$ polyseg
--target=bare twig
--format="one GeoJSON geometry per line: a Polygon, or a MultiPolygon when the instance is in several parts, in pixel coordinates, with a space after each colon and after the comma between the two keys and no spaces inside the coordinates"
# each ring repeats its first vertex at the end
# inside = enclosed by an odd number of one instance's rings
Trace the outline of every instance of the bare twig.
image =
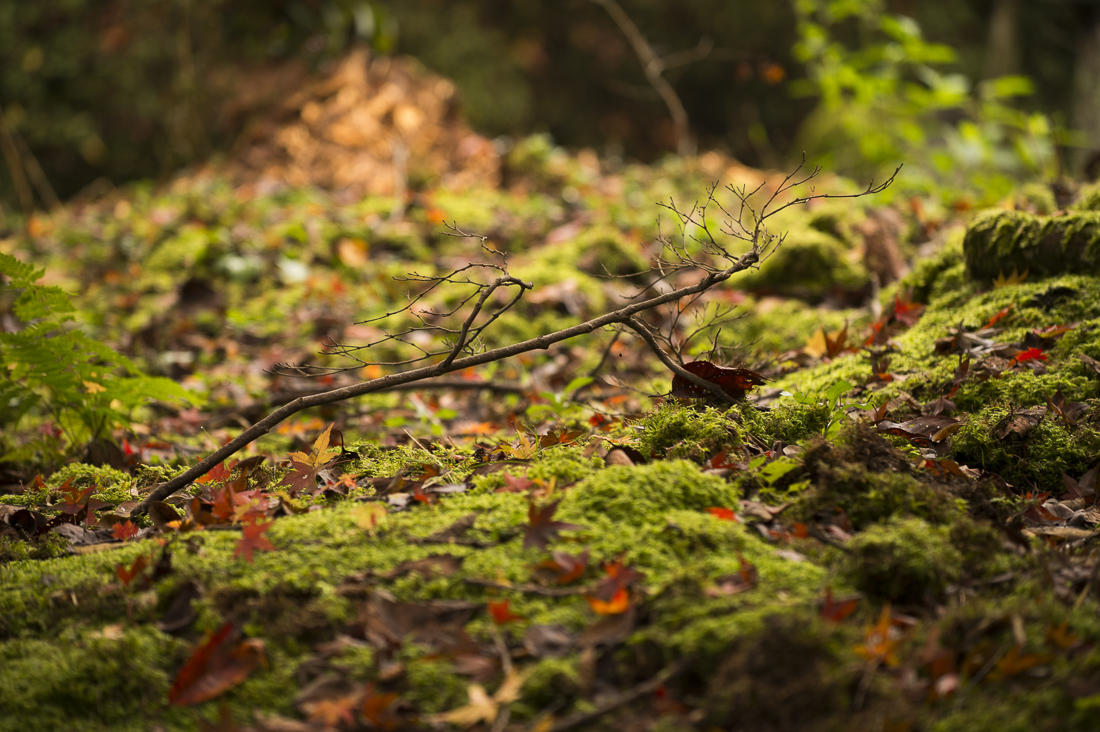
{"type": "MultiPolygon", "coordinates": [[[[372,345],[389,341],[405,342],[402,338],[425,330],[453,338],[448,348],[431,351],[410,342],[422,355],[406,361],[385,363],[392,367],[439,356],[439,362],[319,393],[301,396],[279,407],[189,469],[154,489],[134,510],[135,515],[144,513],[151,502],[163,499],[207,473],[210,469],[267,433],[285,419],[305,409],[396,388],[533,351],[547,349],[556,344],[612,325],[635,331],[672,372],[727,402],[731,399],[721,388],[688,372],[666,353],[652,329],[638,318],[639,314],[672,304],[693,302],[698,296],[759,263],[782,239],[768,232],[764,223],[773,214],[789,206],[824,197],[845,198],[877,193],[891,184],[898,171],[880,186],[869,185],[863,193],[838,196],[813,193],[769,210],[781,194],[814,177],[818,171],[796,181],[799,168],[788,175],[759,211],[752,210],[745,190],[733,191],[742,205],[735,222],[731,215],[724,233],[749,243],[749,249],[738,257],[718,242],[706,224],[706,207],[715,204],[714,187],[709,188],[706,203],[685,213],[670,207],[683,223],[692,223],[701,233],[696,237],[721,264],[697,258],[682,244],[665,242],[672,252],[672,259],[656,259],[658,294],[631,302],[616,310],[560,330],[506,346],[480,351],[474,347],[486,328],[518,303],[523,293],[534,286],[509,275],[505,264],[473,263],[441,276],[410,275],[407,279],[428,284],[423,291],[411,298],[408,305],[387,315],[410,311],[430,292],[445,284],[473,287],[473,292],[461,300],[459,305],[443,313],[425,312],[437,316],[453,314],[466,303],[473,303],[472,311],[457,329],[426,322],[421,312],[412,312],[424,325],[387,335],[372,345]],[[693,284],[676,288],[667,282],[669,273],[693,268],[700,276],[693,284]],[[500,274],[490,282],[476,282],[462,273],[484,267],[500,274]],[[503,303],[491,303],[493,294],[515,287],[515,292],[503,303]],[[743,221],[746,210],[753,221],[743,221]]],[[[364,347],[343,347],[341,352],[361,364],[368,363],[351,353],[364,347]]],[[[482,236],[482,247],[493,254],[501,255],[486,246],[482,236]]],[[[459,236],[471,236],[452,226],[459,236]]],[[[299,372],[317,373],[304,366],[299,372]]]]}
{"type": "MultiPolygon", "coordinates": [[[[694,154],[694,142],[690,135],[688,114],[672,85],[664,78],[663,73],[670,65],[659,57],[638,28],[616,0],[592,0],[606,11],[629,41],[642,66],[645,75],[649,83],[662,99],[669,111],[676,130],[678,153],[685,156],[694,154]]],[[[702,39],[697,47],[690,52],[675,55],[674,65],[681,65],[687,62],[688,54],[693,54],[701,58],[708,54],[713,43],[702,39]]]]}
{"type": "Polygon", "coordinates": [[[17,148],[6,120],[0,110],[0,146],[12,179],[20,204],[26,214],[30,214],[34,208],[34,199],[17,148]]]}
{"type": "Polygon", "coordinates": [[[567,587],[545,587],[538,585],[514,585],[474,578],[466,578],[462,580],[467,584],[495,589],[507,590],[549,597],[563,597],[593,593],[597,589],[595,585],[589,586],[567,587]]]}
{"type": "Polygon", "coordinates": [[[688,664],[686,659],[682,659],[667,667],[651,678],[625,691],[614,696],[590,711],[569,716],[550,727],[548,732],[565,732],[586,725],[615,710],[655,691],[684,670],[688,664]]]}

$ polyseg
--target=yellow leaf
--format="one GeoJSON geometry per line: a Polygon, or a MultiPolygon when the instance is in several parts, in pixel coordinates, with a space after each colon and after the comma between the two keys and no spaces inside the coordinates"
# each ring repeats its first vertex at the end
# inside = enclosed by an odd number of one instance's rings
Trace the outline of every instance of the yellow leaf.
{"type": "Polygon", "coordinates": [[[803,347],[803,352],[815,358],[821,358],[828,353],[828,347],[825,332],[823,328],[819,328],[803,347]]]}
{"type": "Polygon", "coordinates": [[[98,383],[90,381],[84,381],[82,382],[86,389],[87,393],[92,394],[100,393],[106,391],[105,387],[98,383]]]}
{"type": "Polygon", "coordinates": [[[429,716],[431,722],[448,722],[459,726],[470,727],[480,722],[491,723],[495,721],[502,705],[507,705],[519,699],[522,687],[531,673],[531,669],[522,673],[517,673],[512,669],[491,698],[483,687],[475,683],[468,687],[469,704],[451,711],[429,716]]]}
{"type": "Polygon", "coordinates": [[[1025,281],[1029,273],[1029,269],[1025,269],[1023,273],[1019,273],[1014,266],[1011,274],[1006,276],[1003,272],[999,273],[993,282],[994,289],[1000,289],[1009,286],[1019,284],[1025,281]]]}
{"type": "Polygon", "coordinates": [[[493,699],[498,704],[509,704],[519,699],[521,689],[532,671],[529,670],[523,673],[517,673],[513,670],[507,676],[495,693],[493,699]]]}
{"type": "Polygon", "coordinates": [[[386,517],[388,512],[384,506],[378,503],[370,503],[358,506],[352,511],[352,515],[358,526],[368,531],[372,531],[379,526],[386,517]]]}
{"type": "Polygon", "coordinates": [[[334,423],[330,423],[323,433],[317,438],[313,446],[314,453],[320,455],[327,450],[330,440],[330,434],[334,423]]]}
{"type": "Polygon", "coordinates": [[[499,708],[497,703],[490,697],[482,686],[475,683],[468,687],[469,704],[445,713],[431,715],[430,720],[434,722],[448,722],[459,726],[470,727],[480,722],[492,723],[496,718],[499,708]]]}

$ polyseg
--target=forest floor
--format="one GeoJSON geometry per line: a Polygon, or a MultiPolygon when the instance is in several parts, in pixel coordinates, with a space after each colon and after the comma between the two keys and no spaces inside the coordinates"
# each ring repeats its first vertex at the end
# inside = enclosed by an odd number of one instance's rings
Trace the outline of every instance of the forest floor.
{"type": "MultiPolygon", "coordinates": [[[[345,366],[334,344],[364,344],[419,322],[396,312],[424,285],[403,275],[437,276],[479,260],[478,240],[448,235],[447,223],[481,236],[533,290],[483,335],[488,348],[551,332],[618,307],[640,287],[659,233],[677,233],[677,217],[657,203],[690,209],[714,181],[771,192],[786,174],[749,170],[715,153],[643,167],[564,151],[537,136],[505,148],[445,124],[446,112],[412,91],[449,92],[412,72],[372,118],[412,127],[437,120],[439,143],[401,152],[405,168],[364,155],[352,172],[334,144],[357,146],[352,132],[332,133],[374,97],[337,93],[374,77],[313,88],[229,163],[79,201],[0,231],[0,250],[44,269],[41,282],[72,293],[83,330],[187,389],[188,398],[138,409],[127,423],[88,445],[82,409],[97,393],[43,395],[43,406],[4,431],[0,499],[0,730],[309,730],[400,729],[565,730],[1093,730],[1100,701],[1100,600],[1096,463],[1100,456],[1100,278],[1081,272],[1100,238],[1095,189],[1058,208],[1050,192],[1032,185],[986,213],[889,189],[881,196],[810,202],[769,219],[784,243],[764,264],[711,291],[690,310],[651,312],[649,324],[679,346],[682,357],[749,369],[765,383],[731,406],[669,395],[673,377],[636,338],[608,331],[427,383],[303,412],[141,518],[130,513],[147,492],[294,397],[385,374],[376,363],[294,378],[285,365],[345,366]],[[1055,235],[1069,262],[1033,256],[1055,235]],[[711,328],[723,307],[737,315],[711,328]]],[[[432,291],[417,313],[431,323],[460,296],[432,291]]],[[[817,192],[854,193],[863,184],[822,175],[817,192]]],[[[405,359],[404,344],[385,341],[368,361],[405,359]]]]}

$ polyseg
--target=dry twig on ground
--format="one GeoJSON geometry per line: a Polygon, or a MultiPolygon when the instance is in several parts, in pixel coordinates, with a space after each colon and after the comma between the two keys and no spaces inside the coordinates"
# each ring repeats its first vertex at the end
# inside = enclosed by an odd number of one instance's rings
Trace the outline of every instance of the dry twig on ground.
{"type": "MultiPolygon", "coordinates": [[[[726,207],[716,199],[716,185],[709,188],[705,201],[684,211],[670,201],[665,207],[677,218],[680,236],[660,238],[665,252],[657,257],[646,286],[626,306],[561,330],[502,347],[483,351],[480,336],[500,317],[515,306],[533,285],[508,274],[506,256],[481,243],[483,250],[501,262],[473,263],[438,277],[412,273],[405,279],[424,285],[405,307],[370,320],[376,322],[405,313],[412,316],[416,324],[364,346],[333,345],[327,352],[348,356],[356,362],[352,369],[373,363],[356,355],[361,350],[391,342],[407,344],[416,352],[411,359],[383,362],[388,367],[408,366],[428,360],[439,359],[431,364],[296,399],[276,409],[186,471],[153,489],[133,512],[143,514],[152,502],[162,500],[212,470],[215,466],[264,435],[287,418],[306,409],[390,389],[537,350],[611,326],[635,331],[669,370],[727,403],[732,400],[718,385],[692,374],[665,351],[672,341],[637,316],[672,303],[680,311],[697,302],[704,293],[739,273],[758,265],[782,244],[783,237],[768,230],[767,220],[784,209],[820,198],[856,198],[881,192],[892,183],[900,168],[881,184],[872,182],[861,192],[853,194],[817,194],[812,187],[808,195],[785,199],[792,190],[808,183],[819,174],[819,169],[802,174],[802,163],[779,184],[758,209],[751,202],[764,188],[749,191],[727,187],[738,205],[726,207]],[[435,311],[422,306],[427,295],[447,285],[471,288],[449,311],[435,311]],[[714,205],[725,217],[719,237],[708,225],[706,213],[714,205]],[[413,337],[423,338],[423,333],[444,338],[445,346],[431,351],[413,341],[413,337]],[[699,276],[693,284],[677,288],[669,284],[675,274],[690,270],[699,276]],[[485,282],[472,279],[475,272],[493,271],[498,276],[485,282]],[[456,327],[446,322],[465,308],[469,310],[456,327]],[[738,241],[749,246],[740,255],[731,250],[738,241]],[[508,292],[501,302],[495,295],[508,292]]],[[[333,370],[285,366],[283,371],[312,376],[333,370]]],[[[452,225],[453,235],[473,237],[452,225]]]]}

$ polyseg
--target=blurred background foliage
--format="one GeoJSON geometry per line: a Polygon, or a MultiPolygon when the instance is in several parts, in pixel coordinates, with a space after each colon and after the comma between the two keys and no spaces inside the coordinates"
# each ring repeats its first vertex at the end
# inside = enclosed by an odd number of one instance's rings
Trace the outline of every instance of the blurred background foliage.
{"type": "MultiPolygon", "coordinates": [[[[559,145],[592,147],[606,156],[651,160],[678,148],[675,127],[626,38],[604,8],[591,0],[192,0],[0,0],[0,147],[6,164],[0,173],[0,204],[12,211],[139,178],[157,178],[225,151],[266,101],[247,99],[255,73],[281,68],[289,85],[364,42],[378,53],[408,53],[459,85],[466,116],[477,130],[490,137],[547,131],[559,145]]],[[[920,189],[951,186],[985,197],[996,195],[1010,177],[1078,175],[1099,143],[1100,13],[1092,0],[790,0],[772,3],[722,0],[622,0],[620,4],[665,63],[664,75],[684,103],[698,147],[722,149],[750,166],[783,167],[803,151],[844,173],[862,174],[901,162],[910,164],[909,182],[920,189]]]]}

